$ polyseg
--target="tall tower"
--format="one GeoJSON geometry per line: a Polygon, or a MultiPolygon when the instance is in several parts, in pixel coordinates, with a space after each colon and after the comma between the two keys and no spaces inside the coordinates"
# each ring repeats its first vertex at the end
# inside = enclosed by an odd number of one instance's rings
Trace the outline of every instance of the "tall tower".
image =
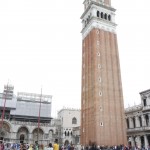
{"type": "Polygon", "coordinates": [[[123,99],[121,78],[118,51],[116,30],[115,17],[115,9],[111,7],[111,0],[85,0],[83,4],[85,9],[81,17],[83,26],[82,31],[83,44],[82,53],[82,85],[81,118],[81,144],[85,145],[88,144],[95,143],[98,145],[109,145],[109,146],[127,143],[126,136],[124,114],[124,108],[123,99]]]}

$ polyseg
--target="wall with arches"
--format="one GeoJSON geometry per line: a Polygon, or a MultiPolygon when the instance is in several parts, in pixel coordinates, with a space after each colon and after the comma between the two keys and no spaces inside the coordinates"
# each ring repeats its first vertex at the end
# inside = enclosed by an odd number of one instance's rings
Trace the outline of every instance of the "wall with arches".
{"type": "MultiPolygon", "coordinates": [[[[37,139],[38,127],[34,123],[28,122],[14,121],[4,120],[3,125],[3,133],[0,129],[0,137],[4,139],[4,141],[7,140],[10,142],[21,142],[30,143],[34,144],[37,139]]],[[[39,140],[44,142],[45,141],[53,142],[55,140],[54,135],[55,135],[57,126],[52,126],[48,124],[46,125],[44,125],[44,124],[40,126],[39,131],[39,140]],[[51,135],[50,133],[51,130],[51,135]]]]}

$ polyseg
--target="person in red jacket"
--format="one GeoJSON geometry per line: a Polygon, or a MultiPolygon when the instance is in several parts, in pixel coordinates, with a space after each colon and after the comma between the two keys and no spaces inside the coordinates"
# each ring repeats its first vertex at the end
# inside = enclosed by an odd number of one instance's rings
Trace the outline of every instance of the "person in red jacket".
{"type": "Polygon", "coordinates": [[[4,150],[4,145],[2,141],[0,141],[0,150],[4,150]]]}

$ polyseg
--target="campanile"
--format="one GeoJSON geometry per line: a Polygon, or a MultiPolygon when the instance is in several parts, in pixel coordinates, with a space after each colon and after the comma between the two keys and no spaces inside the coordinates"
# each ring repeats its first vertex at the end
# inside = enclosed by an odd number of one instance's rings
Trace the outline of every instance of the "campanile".
{"type": "Polygon", "coordinates": [[[81,17],[83,26],[82,29],[82,77],[81,116],[81,144],[86,145],[93,143],[100,145],[106,145],[110,146],[122,144],[127,144],[124,112],[124,108],[122,88],[119,59],[117,41],[116,27],[115,18],[115,9],[111,5],[111,0],[85,0],[83,4],[84,4],[84,11],[81,17]]]}

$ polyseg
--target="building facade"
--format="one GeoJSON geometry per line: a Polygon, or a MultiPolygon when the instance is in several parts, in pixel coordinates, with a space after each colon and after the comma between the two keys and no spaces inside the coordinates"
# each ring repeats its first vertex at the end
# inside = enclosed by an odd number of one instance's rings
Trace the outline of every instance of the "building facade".
{"type": "Polygon", "coordinates": [[[0,125],[0,139],[6,142],[23,143],[29,143],[34,144],[37,140],[40,145],[40,143],[45,145],[49,143],[49,142],[53,142],[56,137],[58,137],[58,133],[57,131],[59,127],[59,123],[56,122],[56,120],[52,122],[51,112],[51,108],[52,96],[50,95],[45,95],[30,93],[26,93],[20,92],[16,97],[13,92],[14,88],[14,87],[10,85],[6,85],[8,86],[4,86],[4,92],[0,94],[0,110],[1,108],[0,114],[1,118],[0,125]]]}
{"type": "Polygon", "coordinates": [[[83,26],[82,31],[82,75],[82,91],[81,116],[81,144],[86,145],[93,143],[100,145],[107,145],[109,146],[127,143],[126,134],[124,114],[124,109],[120,69],[118,50],[117,41],[116,29],[115,16],[115,9],[111,7],[111,0],[84,0],[84,12],[81,17],[83,26]]]}
{"type": "Polygon", "coordinates": [[[61,143],[65,145],[71,144],[75,144],[76,145],[80,143],[80,119],[81,111],[78,109],[74,109],[65,108],[61,109],[58,113],[58,119],[60,119],[61,125],[61,143]]]}
{"type": "Polygon", "coordinates": [[[128,141],[131,146],[135,146],[148,148],[150,144],[150,90],[145,90],[147,91],[140,92],[141,102],[141,104],[136,106],[130,107],[125,109],[126,125],[127,129],[127,133],[128,141]]]}

